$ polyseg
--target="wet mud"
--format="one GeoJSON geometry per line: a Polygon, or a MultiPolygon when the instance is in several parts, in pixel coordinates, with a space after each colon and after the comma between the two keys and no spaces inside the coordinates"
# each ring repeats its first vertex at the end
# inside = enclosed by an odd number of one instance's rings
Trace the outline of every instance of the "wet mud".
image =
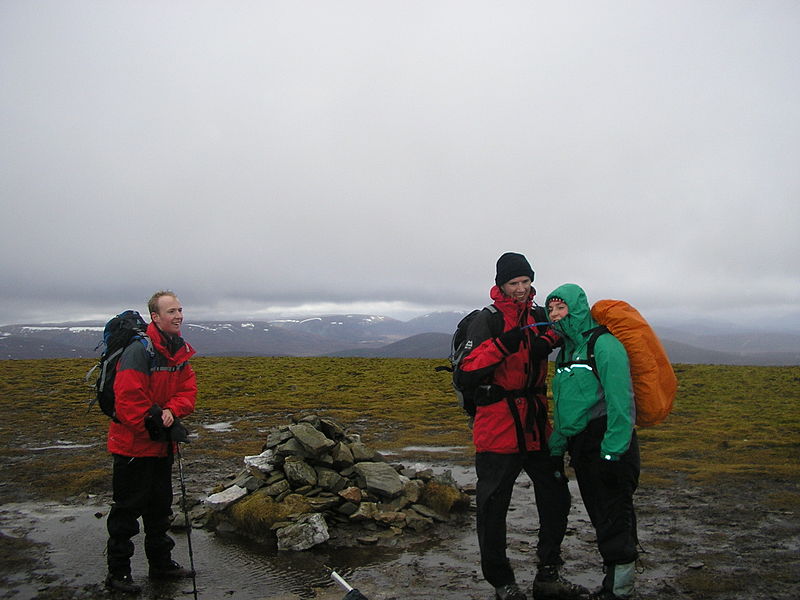
{"type": "MultiPolygon", "coordinates": [[[[773,507],[777,485],[787,494],[797,494],[797,483],[752,481],[700,487],[681,481],[667,488],[641,487],[636,496],[642,554],[637,584],[637,598],[710,600],[793,599],[800,597],[800,521],[792,510],[773,507]]],[[[460,523],[440,527],[419,537],[403,536],[384,545],[343,549],[321,546],[307,552],[283,552],[241,537],[194,529],[191,534],[198,598],[210,600],[256,600],[341,599],[346,593],[328,578],[332,567],[371,600],[429,599],[490,600],[494,595],[480,575],[472,512],[460,523]]],[[[105,574],[105,520],[110,498],[96,495],[64,504],[41,502],[8,503],[0,507],[0,598],[35,600],[116,598],[101,585],[105,574]]],[[[517,483],[508,520],[509,554],[520,584],[529,590],[534,575],[537,523],[532,487],[522,475],[517,483]]],[[[568,534],[563,546],[564,576],[591,589],[599,586],[602,574],[592,529],[572,480],[573,501],[568,534]]],[[[155,584],[148,581],[140,536],[136,537],[133,576],[144,588],[141,598],[166,600],[194,597],[191,580],[155,584]]],[[[448,449],[442,449],[443,460],[424,464],[406,460],[405,464],[433,467],[438,472],[449,468],[460,485],[474,483],[474,470],[447,462],[448,449]]],[[[199,464],[187,464],[189,495],[201,496],[201,482],[220,481],[223,474],[202,471],[199,464]]],[[[175,558],[184,565],[189,563],[186,533],[176,532],[175,558]]]]}

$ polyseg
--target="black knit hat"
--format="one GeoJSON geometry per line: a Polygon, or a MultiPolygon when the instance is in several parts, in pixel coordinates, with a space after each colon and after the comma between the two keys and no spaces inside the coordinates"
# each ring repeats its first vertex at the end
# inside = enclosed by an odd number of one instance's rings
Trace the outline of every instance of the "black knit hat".
{"type": "Polygon", "coordinates": [[[501,286],[510,280],[522,276],[528,276],[533,282],[534,276],[534,271],[526,258],[521,254],[511,252],[507,252],[498,259],[496,267],[496,276],[495,281],[498,286],[501,286]]]}

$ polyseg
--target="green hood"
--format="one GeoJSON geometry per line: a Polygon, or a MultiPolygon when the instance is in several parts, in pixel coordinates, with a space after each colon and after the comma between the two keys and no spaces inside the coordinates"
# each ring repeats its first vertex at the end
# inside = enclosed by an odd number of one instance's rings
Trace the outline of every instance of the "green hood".
{"type": "Polygon", "coordinates": [[[584,340],[582,333],[598,325],[591,316],[590,307],[584,291],[579,285],[568,283],[560,286],[551,292],[547,297],[545,306],[548,306],[551,298],[560,298],[568,305],[569,313],[566,317],[555,323],[554,328],[565,337],[572,347],[579,345],[584,340]]]}

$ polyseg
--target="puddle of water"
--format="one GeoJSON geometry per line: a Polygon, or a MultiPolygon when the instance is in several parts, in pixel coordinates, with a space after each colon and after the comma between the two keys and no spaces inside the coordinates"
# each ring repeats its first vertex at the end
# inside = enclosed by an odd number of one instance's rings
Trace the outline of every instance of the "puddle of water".
{"type": "Polygon", "coordinates": [[[462,452],[468,447],[464,446],[408,446],[400,449],[399,452],[415,452],[438,453],[445,453],[462,452]]]}
{"type": "Polygon", "coordinates": [[[96,444],[80,444],[66,440],[56,440],[55,444],[46,446],[27,448],[27,450],[34,451],[38,451],[56,449],[84,449],[93,447],[98,445],[96,444]]]}
{"type": "Polygon", "coordinates": [[[209,424],[202,426],[206,429],[217,432],[230,432],[233,428],[233,422],[221,422],[217,423],[209,424]]]}
{"type": "MultiPolygon", "coordinates": [[[[314,589],[339,589],[328,576],[330,567],[346,578],[351,577],[355,569],[378,565],[397,557],[399,550],[372,547],[311,552],[282,552],[239,536],[224,536],[200,529],[194,529],[191,534],[194,564],[197,571],[198,597],[206,599],[233,598],[239,600],[261,600],[283,594],[293,594],[300,598],[315,598],[314,589]]],[[[45,570],[64,585],[75,587],[102,584],[106,573],[105,547],[107,506],[69,506],[33,503],[6,504],[0,512],[0,531],[9,536],[20,536],[25,531],[29,540],[48,544],[47,559],[51,565],[45,570]],[[76,540],[80,540],[80,548],[76,547],[76,540]]],[[[143,535],[139,534],[133,538],[136,549],[132,562],[133,578],[144,588],[141,598],[192,597],[192,580],[151,584],[147,577],[147,564],[143,549],[143,535]]],[[[177,544],[172,557],[185,566],[190,564],[185,532],[170,532],[177,544]]],[[[18,582],[17,593],[24,597],[36,587],[21,581],[23,574],[8,577],[8,583],[18,582]]]]}

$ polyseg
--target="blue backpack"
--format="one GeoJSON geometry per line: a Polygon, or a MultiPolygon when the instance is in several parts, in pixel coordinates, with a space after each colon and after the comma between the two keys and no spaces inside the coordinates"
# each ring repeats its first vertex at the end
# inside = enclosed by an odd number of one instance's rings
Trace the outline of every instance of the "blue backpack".
{"type": "Polygon", "coordinates": [[[114,385],[117,364],[124,350],[131,344],[137,342],[142,343],[147,350],[152,361],[156,356],[146,332],[147,324],[138,312],[133,310],[126,310],[109,320],[104,327],[103,339],[95,349],[104,346],[99,362],[87,372],[84,381],[88,382],[94,371],[100,369],[95,382],[90,384],[94,391],[88,403],[87,413],[96,402],[103,413],[112,419],[116,420],[115,406],[114,385]]]}

